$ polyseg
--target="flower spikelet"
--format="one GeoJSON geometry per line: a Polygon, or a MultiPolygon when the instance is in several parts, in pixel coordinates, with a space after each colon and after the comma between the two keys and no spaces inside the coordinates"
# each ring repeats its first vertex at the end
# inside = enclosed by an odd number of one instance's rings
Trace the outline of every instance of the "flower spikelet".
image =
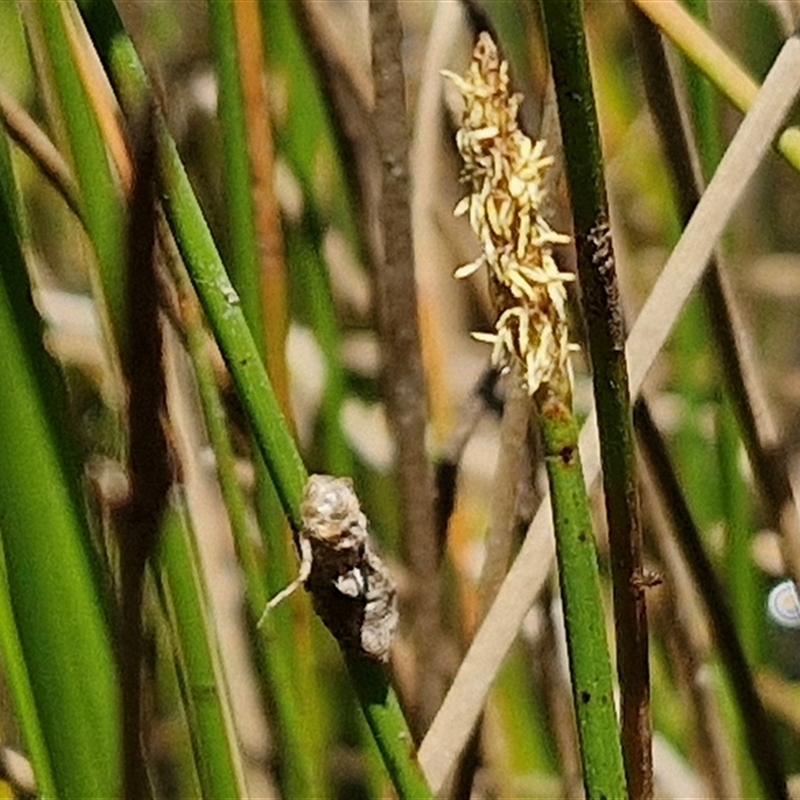
{"type": "Polygon", "coordinates": [[[496,46],[487,32],[480,35],[468,71],[463,77],[448,71],[442,72],[457,86],[465,102],[461,126],[455,137],[463,162],[461,178],[470,192],[456,205],[455,215],[466,215],[483,248],[479,259],[456,270],[455,277],[464,279],[486,265],[497,313],[494,333],[472,334],[475,338],[493,344],[492,362],[505,371],[517,361],[531,396],[544,384],[563,384],[568,375],[568,355],[571,348],[568,336],[565,282],[573,279],[573,275],[559,271],[552,256],[551,246],[569,241],[569,237],[553,231],[541,214],[546,195],[543,178],[554,159],[544,155],[545,141],[534,142],[519,128],[517,117],[522,95],[511,92],[507,61],[501,61],[496,46]]]}

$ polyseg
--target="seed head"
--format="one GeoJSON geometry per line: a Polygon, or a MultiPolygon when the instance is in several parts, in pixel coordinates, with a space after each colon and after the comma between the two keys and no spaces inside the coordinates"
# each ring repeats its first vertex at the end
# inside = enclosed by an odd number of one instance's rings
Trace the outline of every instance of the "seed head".
{"type": "Polygon", "coordinates": [[[473,262],[457,268],[455,278],[465,278],[486,265],[497,313],[494,333],[473,334],[474,338],[493,344],[492,362],[505,371],[517,361],[531,396],[543,385],[568,380],[568,356],[570,349],[567,324],[565,283],[575,276],[559,271],[552,256],[551,245],[569,242],[568,236],[554,232],[541,214],[546,195],[543,178],[554,158],[544,155],[545,141],[534,142],[519,128],[517,117],[522,95],[511,93],[507,62],[501,61],[492,38],[484,31],[478,39],[468,71],[463,77],[448,71],[443,72],[461,92],[465,106],[456,142],[463,161],[461,180],[468,186],[468,194],[455,206],[455,216],[466,215],[482,246],[482,254],[473,262]]]}

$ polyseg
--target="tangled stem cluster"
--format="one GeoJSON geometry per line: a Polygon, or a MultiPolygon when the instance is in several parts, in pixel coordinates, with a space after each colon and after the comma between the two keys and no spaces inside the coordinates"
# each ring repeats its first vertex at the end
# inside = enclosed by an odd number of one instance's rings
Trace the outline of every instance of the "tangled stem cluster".
{"type": "Polygon", "coordinates": [[[566,290],[564,284],[575,276],[559,271],[550,252],[552,244],[568,242],[570,237],[554,232],[540,214],[546,195],[543,178],[554,159],[543,155],[545,141],[534,142],[518,128],[517,116],[522,95],[510,92],[507,62],[500,60],[496,46],[487,32],[480,34],[468,72],[464,77],[445,71],[462,94],[465,104],[461,126],[455,138],[463,161],[462,180],[469,188],[469,194],[456,205],[455,216],[466,214],[483,248],[479,259],[456,270],[455,277],[464,279],[486,265],[489,272],[491,289],[498,314],[494,333],[474,333],[474,338],[493,344],[492,362],[505,371],[517,360],[530,395],[548,384],[568,387],[568,356],[570,349],[566,316],[566,290]]]}

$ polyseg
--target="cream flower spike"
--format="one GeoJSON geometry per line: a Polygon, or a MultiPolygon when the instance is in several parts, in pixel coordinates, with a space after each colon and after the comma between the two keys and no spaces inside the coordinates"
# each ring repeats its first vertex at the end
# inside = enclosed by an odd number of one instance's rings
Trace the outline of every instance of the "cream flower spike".
{"type": "Polygon", "coordinates": [[[467,278],[486,264],[497,315],[494,333],[473,334],[474,338],[493,345],[492,362],[504,371],[517,362],[530,396],[546,384],[569,385],[569,352],[575,348],[569,341],[566,313],[566,283],[575,276],[559,271],[551,254],[552,245],[569,242],[569,237],[553,231],[541,215],[546,192],[543,179],[554,158],[544,155],[545,141],[533,141],[519,129],[517,117],[522,95],[511,93],[507,62],[500,60],[496,46],[487,32],[480,35],[468,70],[463,77],[448,71],[441,73],[456,85],[466,104],[456,142],[463,161],[461,178],[470,191],[457,205],[453,214],[467,217],[484,250],[478,259],[455,270],[455,278],[467,278]]]}

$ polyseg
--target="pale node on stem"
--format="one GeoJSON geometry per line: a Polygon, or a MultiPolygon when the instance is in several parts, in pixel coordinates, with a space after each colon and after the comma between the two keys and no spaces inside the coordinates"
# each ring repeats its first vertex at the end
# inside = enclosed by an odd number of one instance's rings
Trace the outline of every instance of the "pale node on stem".
{"type": "Polygon", "coordinates": [[[469,69],[464,77],[445,70],[443,74],[456,85],[465,102],[461,126],[455,139],[463,160],[462,179],[470,192],[455,206],[454,215],[467,217],[484,251],[475,261],[457,268],[455,278],[466,278],[486,265],[497,312],[494,333],[472,334],[477,339],[493,345],[492,362],[506,372],[515,361],[520,363],[522,378],[531,396],[543,385],[569,386],[569,352],[575,348],[569,342],[566,314],[566,283],[575,277],[559,270],[552,256],[551,246],[568,242],[570,237],[554,232],[541,214],[546,195],[543,178],[554,158],[544,155],[545,141],[533,141],[518,127],[517,116],[522,96],[511,92],[507,62],[500,60],[496,46],[487,32],[480,35],[469,69]]]}

